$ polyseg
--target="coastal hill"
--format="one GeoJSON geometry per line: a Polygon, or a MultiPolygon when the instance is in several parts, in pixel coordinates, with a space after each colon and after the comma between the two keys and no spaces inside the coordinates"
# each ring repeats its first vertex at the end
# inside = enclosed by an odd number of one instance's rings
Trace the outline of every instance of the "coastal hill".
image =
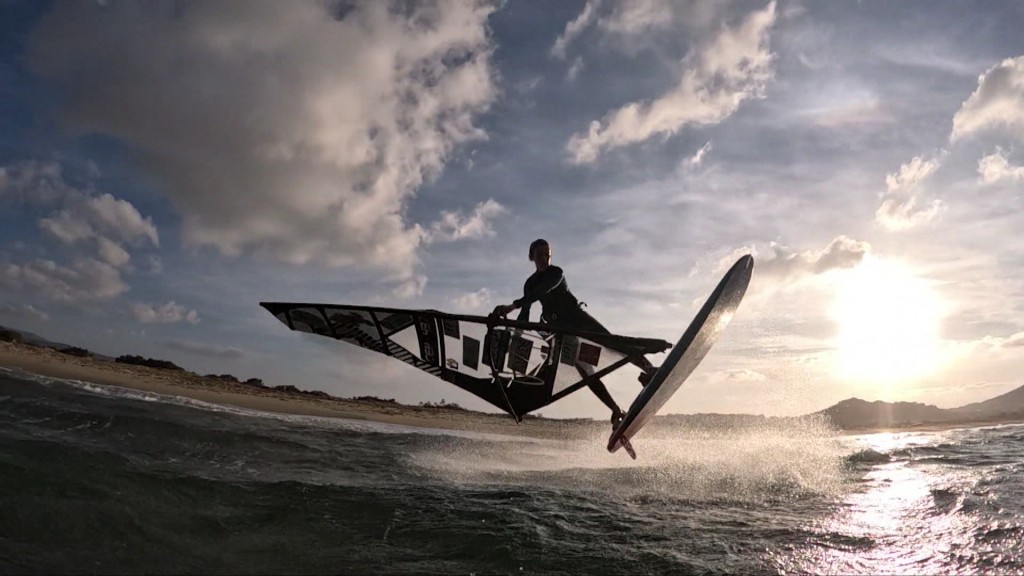
{"type": "Polygon", "coordinates": [[[1024,421],[1024,385],[1007,393],[988,400],[950,409],[943,409],[932,405],[914,402],[897,402],[893,403],[880,401],[870,402],[855,398],[845,400],[817,413],[826,416],[838,427],[845,430],[856,429],[899,428],[918,426],[1008,422],[1017,421],[1024,421]]]}
{"type": "Polygon", "coordinates": [[[1024,385],[1004,394],[985,401],[970,404],[951,410],[962,418],[980,415],[1010,418],[1019,418],[1024,417],[1024,385]]]}
{"type": "MultiPolygon", "coordinates": [[[[820,411],[800,417],[769,417],[745,414],[682,414],[660,415],[651,422],[652,428],[687,426],[738,428],[769,426],[807,418],[827,418],[837,429],[862,431],[930,426],[946,426],[1024,422],[1024,384],[1014,390],[990,399],[951,409],[943,409],[932,405],[915,402],[901,402],[867,401],[856,398],[847,399],[820,411]]],[[[87,350],[48,340],[40,336],[0,325],[0,341],[15,342],[40,348],[49,348],[66,354],[83,357],[102,362],[126,363],[162,369],[172,369],[182,372],[186,371],[170,362],[132,356],[122,356],[115,359],[95,354],[87,350]]],[[[229,375],[209,375],[205,377],[262,389],[267,388],[308,396],[332,398],[324,392],[300,390],[292,385],[269,387],[256,378],[242,381],[229,375]]],[[[382,400],[370,397],[362,397],[350,400],[364,402],[387,402],[397,405],[394,400],[382,400]]],[[[464,412],[471,412],[454,404],[449,404],[426,407],[454,408],[464,412]]]]}
{"type": "Polygon", "coordinates": [[[919,425],[951,423],[957,419],[956,413],[932,405],[915,402],[897,402],[893,403],[880,401],[869,402],[858,398],[849,398],[817,413],[827,416],[837,427],[844,429],[862,429],[899,427],[919,425]]]}

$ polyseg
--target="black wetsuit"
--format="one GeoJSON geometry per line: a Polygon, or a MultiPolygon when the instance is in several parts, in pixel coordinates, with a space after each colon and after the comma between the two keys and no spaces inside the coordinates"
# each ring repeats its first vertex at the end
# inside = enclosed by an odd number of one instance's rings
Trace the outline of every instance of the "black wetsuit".
{"type": "Polygon", "coordinates": [[[552,265],[531,275],[524,284],[524,296],[512,303],[521,308],[518,318],[519,321],[529,321],[531,304],[539,301],[542,306],[542,321],[555,326],[602,333],[610,333],[604,326],[582,309],[579,302],[569,289],[561,267],[552,265]]]}
{"type": "MultiPolygon", "coordinates": [[[[569,289],[561,268],[550,265],[542,271],[537,271],[528,278],[524,285],[524,296],[512,303],[521,308],[517,321],[529,321],[531,304],[539,301],[543,307],[541,320],[550,325],[590,332],[611,333],[603,325],[582,309],[579,302],[569,289]]],[[[612,423],[616,425],[622,417],[622,412],[600,379],[591,379],[587,385],[603,403],[613,411],[612,423]]],[[[642,355],[631,361],[645,370],[652,369],[650,363],[642,355]]],[[[578,362],[575,366],[581,377],[586,378],[593,373],[592,369],[588,369],[578,362]]]]}

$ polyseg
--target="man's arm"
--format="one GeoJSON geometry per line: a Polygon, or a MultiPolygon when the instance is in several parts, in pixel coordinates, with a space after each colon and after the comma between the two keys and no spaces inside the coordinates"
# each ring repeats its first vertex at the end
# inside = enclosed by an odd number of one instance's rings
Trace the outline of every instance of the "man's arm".
{"type": "Polygon", "coordinates": [[[538,277],[535,285],[532,290],[524,294],[522,298],[516,300],[512,303],[515,308],[523,307],[528,309],[529,305],[537,301],[546,294],[561,285],[565,283],[565,281],[562,269],[556,266],[550,266],[538,277]]]}
{"type": "Polygon", "coordinates": [[[520,312],[517,317],[517,321],[528,322],[530,313],[531,305],[530,303],[520,306],[514,303],[509,305],[502,305],[500,304],[495,307],[491,314],[496,316],[505,317],[511,312],[517,308],[520,308],[520,312]]]}
{"type": "Polygon", "coordinates": [[[514,301],[509,305],[497,305],[491,314],[504,317],[512,311],[518,308],[522,309],[518,318],[519,321],[528,320],[531,304],[537,301],[547,293],[565,283],[563,272],[561,268],[554,266],[549,266],[542,275],[538,276],[533,289],[525,293],[523,297],[514,301]]]}
{"type": "Polygon", "coordinates": [[[517,320],[521,322],[529,322],[530,316],[531,304],[527,303],[521,307],[517,320]]]}

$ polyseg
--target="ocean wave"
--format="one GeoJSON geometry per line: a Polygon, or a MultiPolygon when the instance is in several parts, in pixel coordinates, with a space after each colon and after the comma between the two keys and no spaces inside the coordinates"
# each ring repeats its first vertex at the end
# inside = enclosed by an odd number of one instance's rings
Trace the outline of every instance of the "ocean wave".
{"type": "Polygon", "coordinates": [[[869,448],[867,449],[863,449],[846,456],[846,461],[852,464],[876,464],[890,461],[891,457],[887,454],[869,448]]]}

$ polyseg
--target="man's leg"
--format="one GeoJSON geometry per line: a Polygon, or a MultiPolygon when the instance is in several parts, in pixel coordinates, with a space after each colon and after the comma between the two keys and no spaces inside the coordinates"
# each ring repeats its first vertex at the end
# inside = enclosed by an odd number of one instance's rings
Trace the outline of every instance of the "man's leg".
{"type": "Polygon", "coordinates": [[[617,425],[623,418],[624,414],[612,397],[601,380],[597,379],[587,384],[591,390],[612,412],[611,419],[613,426],[617,425]]]}
{"type": "MultiPolygon", "coordinates": [[[[612,412],[611,419],[613,426],[618,424],[624,416],[624,414],[600,379],[594,379],[587,384],[590,389],[612,412]]],[[[577,363],[576,368],[581,377],[586,378],[593,374],[593,370],[586,366],[577,363]]]]}

